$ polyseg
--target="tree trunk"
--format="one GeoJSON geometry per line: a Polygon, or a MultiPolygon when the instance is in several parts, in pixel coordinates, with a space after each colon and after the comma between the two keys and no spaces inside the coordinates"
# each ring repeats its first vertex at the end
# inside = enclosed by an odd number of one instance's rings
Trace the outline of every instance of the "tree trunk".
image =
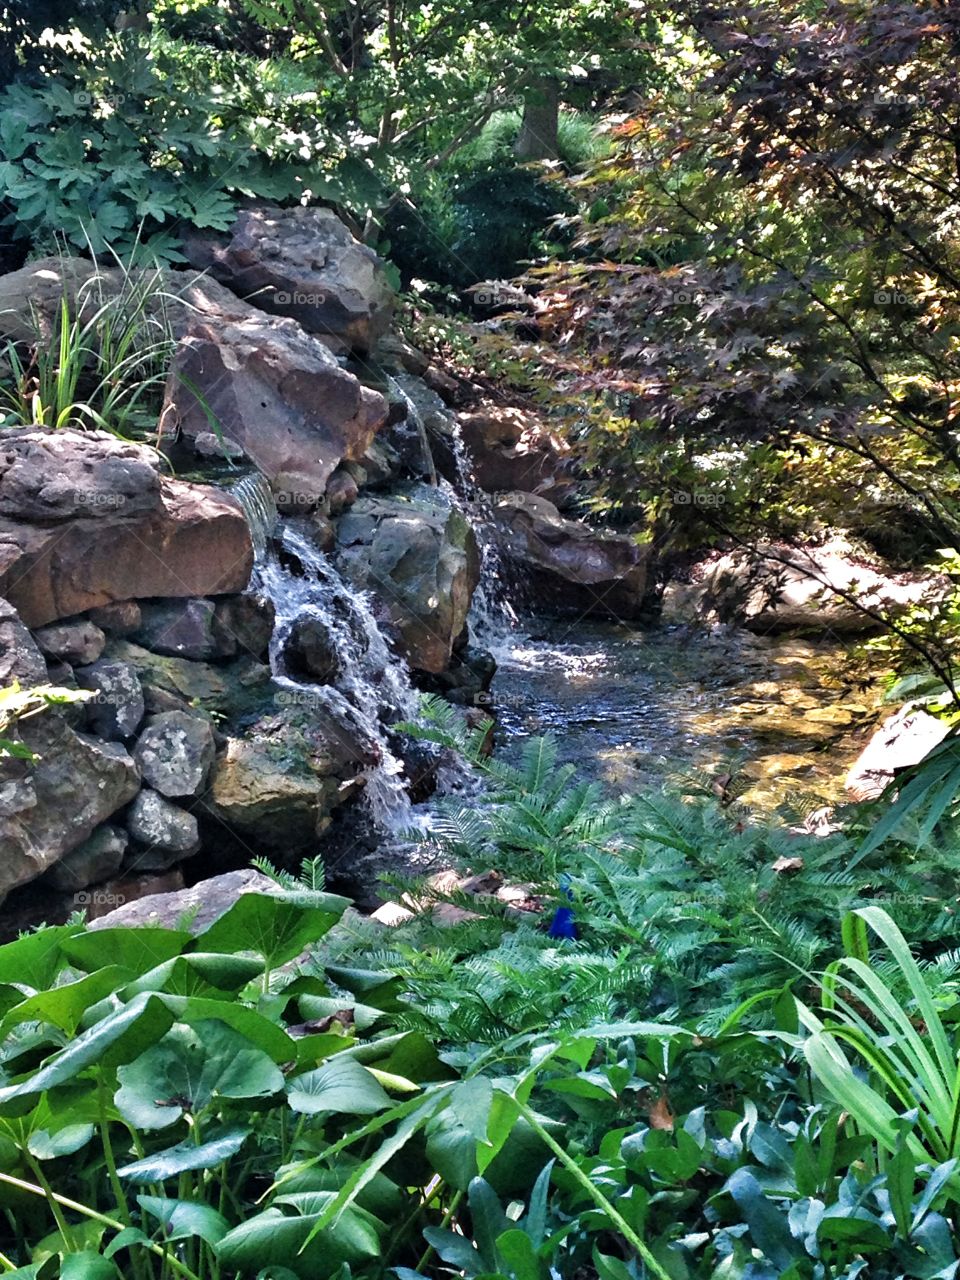
{"type": "Polygon", "coordinates": [[[538,81],[530,90],[525,99],[521,126],[514,148],[515,155],[522,160],[557,159],[558,152],[559,85],[556,79],[549,78],[538,81]]]}

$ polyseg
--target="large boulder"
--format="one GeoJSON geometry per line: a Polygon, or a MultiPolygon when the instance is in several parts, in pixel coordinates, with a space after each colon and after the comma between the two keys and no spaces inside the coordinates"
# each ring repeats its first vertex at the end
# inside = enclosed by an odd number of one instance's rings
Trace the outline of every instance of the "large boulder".
{"type": "Polygon", "coordinates": [[[479,577],[479,555],[473,530],[451,498],[438,490],[418,485],[403,496],[389,498],[369,497],[359,500],[337,524],[338,566],[359,588],[373,592],[398,637],[401,648],[413,668],[430,673],[440,672],[449,664],[455,640],[462,632],[479,577]]]}
{"type": "Polygon", "coordinates": [[[939,580],[919,579],[914,575],[896,575],[864,559],[845,541],[837,538],[821,547],[801,548],[778,544],[761,544],[755,549],[738,549],[720,557],[703,573],[696,589],[700,613],[722,622],[743,626],[756,633],[859,634],[881,629],[885,617],[901,614],[914,603],[943,593],[943,585],[939,580]]]}
{"type": "Polygon", "coordinates": [[[377,255],[357,240],[331,209],[297,207],[286,209],[260,205],[241,210],[230,232],[189,231],[184,238],[184,251],[191,265],[208,273],[263,311],[295,319],[307,331],[321,336],[338,352],[355,350],[366,353],[389,326],[392,306],[391,290],[377,255]]]}
{"type": "Polygon", "coordinates": [[[271,484],[280,504],[295,509],[315,506],[323,499],[328,479],[344,459],[360,461],[387,416],[387,401],[344,369],[323,343],[303,330],[293,321],[269,316],[234,300],[230,314],[218,306],[196,310],[175,352],[167,384],[162,420],[164,432],[178,430],[189,439],[208,431],[211,412],[226,435],[238,443],[271,484]]]}
{"type": "Polygon", "coordinates": [[[555,503],[568,497],[572,489],[570,471],[569,448],[534,411],[515,405],[502,405],[490,402],[473,409],[461,411],[457,416],[462,443],[470,462],[473,481],[482,489],[489,492],[517,491],[541,493],[555,503]]]}
{"type": "Polygon", "coordinates": [[[161,477],[156,456],[148,447],[121,442],[106,432],[51,431],[30,429],[6,433],[0,447],[0,593],[16,607],[25,625],[37,627],[111,602],[158,596],[182,597],[243,591],[254,561],[249,531],[238,503],[220,490],[161,477]]]}
{"type": "MultiPolygon", "coordinates": [[[[328,477],[343,459],[360,461],[388,412],[381,394],[364,386],[338,363],[327,344],[303,329],[296,321],[243,302],[215,279],[188,271],[167,270],[147,273],[140,283],[146,340],[156,336],[148,327],[162,319],[178,341],[168,381],[161,423],[166,436],[181,431],[189,443],[210,435],[212,414],[220,431],[269,477],[279,497],[294,506],[314,505],[322,498],[328,477]]],[[[0,278],[0,336],[22,341],[51,340],[62,297],[67,299],[71,312],[91,320],[105,295],[126,296],[132,291],[119,271],[95,267],[78,259],[48,258],[0,278]]],[[[122,502],[129,514],[132,496],[110,482],[84,501],[110,509],[122,502]]],[[[67,502],[76,506],[72,486],[67,486],[67,502]]],[[[159,589],[154,595],[185,594],[159,589]]]]}
{"type": "Polygon", "coordinates": [[[885,720],[875,732],[851,768],[845,781],[845,788],[857,801],[876,799],[893,780],[899,771],[920,763],[950,732],[949,724],[912,705],[908,704],[885,720]]]}
{"type": "Polygon", "coordinates": [[[502,495],[494,505],[502,551],[528,579],[532,595],[542,607],[630,619],[644,614],[649,548],[628,535],[597,528],[561,516],[553,504],[539,495],[519,492],[502,495]]]}
{"type": "Polygon", "coordinates": [[[0,894],[33,879],[87,840],[101,824],[136,795],[140,785],[139,773],[132,759],[120,744],[107,742],[74,731],[57,712],[47,712],[19,723],[18,736],[39,759],[32,763],[16,760],[0,761],[0,894]]]}
{"type": "Polygon", "coordinates": [[[351,719],[351,710],[332,689],[327,699],[316,690],[312,706],[285,707],[277,714],[261,718],[241,737],[231,737],[215,763],[205,804],[211,816],[261,850],[285,855],[315,849],[317,837],[329,826],[331,812],[363,787],[363,771],[379,762],[379,748],[351,719]]]}
{"type": "Polygon", "coordinates": [[[180,888],[165,892],[152,893],[134,900],[122,900],[122,905],[90,922],[89,929],[144,926],[148,927],[185,928],[195,935],[200,934],[231,907],[241,894],[251,892],[264,894],[278,891],[277,883],[256,870],[246,868],[201,881],[188,888],[180,888]]]}

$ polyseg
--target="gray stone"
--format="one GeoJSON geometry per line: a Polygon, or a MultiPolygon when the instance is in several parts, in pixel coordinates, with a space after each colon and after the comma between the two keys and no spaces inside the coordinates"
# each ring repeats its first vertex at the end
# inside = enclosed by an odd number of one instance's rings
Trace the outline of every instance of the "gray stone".
{"type": "Polygon", "coordinates": [[[229,233],[190,230],[184,237],[184,249],[190,265],[204,271],[265,312],[294,318],[309,333],[320,335],[338,352],[351,349],[367,352],[388,327],[392,308],[391,292],[377,255],[358,241],[330,208],[297,206],[286,209],[265,205],[242,209],[229,233]]]}
{"type": "Polygon", "coordinates": [[[120,827],[108,824],[98,828],[88,839],[69,853],[50,871],[48,878],[53,887],[66,892],[75,892],[108,879],[119,869],[128,845],[128,833],[120,827]]]}
{"type": "Polygon", "coordinates": [[[142,618],[141,625],[134,638],[137,643],[157,654],[201,661],[218,656],[218,646],[214,631],[215,604],[209,599],[199,598],[184,600],[168,600],[145,602],[141,607],[142,618]]]}
{"type": "Polygon", "coordinates": [[[95,829],[134,797],[140,785],[139,772],[124,747],[76,732],[55,712],[46,712],[19,724],[19,737],[39,758],[33,765],[22,761],[0,761],[0,884],[0,893],[36,878],[87,839],[95,829]]]}
{"type": "Polygon", "coordinates": [[[150,789],[144,788],[137,796],[127,813],[127,827],[132,837],[144,848],[136,850],[132,862],[136,870],[164,870],[179,860],[193,855],[201,849],[196,817],[150,789]]]}
{"type": "Polygon", "coordinates": [[[883,618],[896,616],[917,603],[938,600],[950,586],[945,579],[894,574],[879,564],[867,563],[861,553],[840,537],[821,546],[805,548],[771,543],[727,553],[709,566],[698,584],[700,611],[705,616],[744,627],[757,633],[860,634],[882,629],[883,618]]]}
{"type": "Polygon", "coordinates": [[[267,596],[253,593],[245,593],[238,596],[222,598],[216,602],[213,630],[219,656],[227,657],[245,655],[260,660],[267,655],[275,620],[275,610],[272,602],[267,596]]]}
{"type": "Polygon", "coordinates": [[[86,720],[95,733],[107,739],[127,739],[135,733],[145,713],[143,690],[135,667],[130,663],[117,660],[101,659],[91,665],[77,668],[75,672],[76,682],[80,688],[94,691],[95,696],[84,704],[86,720]]]}
{"type": "Polygon", "coordinates": [[[102,654],[106,641],[103,631],[88,619],[75,619],[40,628],[34,631],[34,639],[41,650],[48,658],[71,664],[87,665],[96,661],[102,654]]]}
{"type": "Polygon", "coordinates": [[[87,926],[92,929],[139,926],[173,928],[180,927],[183,920],[187,921],[186,928],[196,936],[205,930],[230,908],[241,894],[250,892],[267,893],[278,891],[276,883],[252,868],[231,872],[202,881],[188,888],[182,888],[169,892],[155,893],[125,903],[87,926]]]}
{"type": "Polygon", "coordinates": [[[309,690],[309,704],[300,698],[296,706],[286,706],[277,714],[261,718],[247,730],[244,737],[231,737],[216,761],[204,805],[212,815],[263,851],[287,854],[316,849],[317,837],[329,826],[331,812],[364,787],[364,771],[380,761],[380,749],[359,724],[356,711],[334,689],[309,690]]]}
{"type": "Polygon", "coordinates": [[[245,457],[243,448],[236,442],[225,436],[219,436],[213,432],[202,432],[194,438],[193,443],[194,450],[199,457],[237,461],[245,457]]]}
{"type": "Polygon", "coordinates": [[[917,764],[942,742],[950,730],[949,724],[908,703],[893,715],[888,717],[875,732],[851,768],[845,781],[845,788],[858,802],[877,798],[894,779],[898,771],[917,764]]]}
{"type": "Polygon", "coordinates": [[[296,674],[305,675],[320,683],[333,684],[339,677],[342,669],[335,636],[329,624],[321,618],[305,615],[294,622],[284,650],[284,655],[289,669],[296,674]]]}
{"type": "Polygon", "coordinates": [[[150,718],[134,749],[134,758],[146,783],[166,797],[196,796],[204,790],[216,753],[214,731],[208,720],[176,709],[150,718]]]}
{"type": "Polygon", "coordinates": [[[356,585],[375,594],[396,631],[403,651],[414,668],[436,674],[448,665],[455,641],[464,627],[479,573],[479,555],[473,531],[460,509],[442,492],[426,486],[414,486],[405,497],[360,499],[338,523],[339,566],[356,585]]]}
{"type": "Polygon", "coordinates": [[[45,683],[48,675],[46,662],[27,628],[20,619],[15,609],[6,600],[0,599],[0,688],[7,687],[16,681],[24,688],[45,683]]]}

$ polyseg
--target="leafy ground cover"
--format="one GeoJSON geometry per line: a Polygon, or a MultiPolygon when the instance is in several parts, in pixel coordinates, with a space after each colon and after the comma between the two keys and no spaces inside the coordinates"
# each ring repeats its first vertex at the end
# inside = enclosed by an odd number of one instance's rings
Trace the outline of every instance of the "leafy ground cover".
{"type": "MultiPolygon", "coordinates": [[[[960,1265],[955,1227],[958,1157],[956,847],[893,838],[851,866],[861,830],[817,842],[738,822],[712,802],[657,795],[616,806],[553,766],[550,741],[534,742],[519,767],[487,759],[484,800],[439,816],[432,830],[446,860],[525,874],[540,911],[515,914],[471,898],[475,919],[443,930],[426,915],[385,935],[320,888],[316,865],[301,883],[279,875],[274,892],[246,894],[207,929],[43,927],[0,949],[0,1264],[12,1275],[36,1278],[191,1277],[481,1277],[753,1277],[953,1276],[960,1265]]],[[[419,731],[480,761],[478,736],[455,731],[453,717],[432,701],[419,731]]]]}

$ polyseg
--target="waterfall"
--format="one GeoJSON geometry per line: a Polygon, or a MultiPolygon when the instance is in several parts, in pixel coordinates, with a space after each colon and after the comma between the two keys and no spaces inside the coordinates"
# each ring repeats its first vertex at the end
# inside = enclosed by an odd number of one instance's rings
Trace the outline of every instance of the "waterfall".
{"type": "Polygon", "coordinates": [[[266,478],[260,472],[253,472],[242,479],[229,491],[237,499],[244,513],[250,532],[256,558],[259,562],[266,552],[268,541],[277,521],[278,513],[274,495],[266,478]]]}
{"type": "Polygon", "coordinates": [[[325,554],[316,545],[306,520],[279,519],[267,479],[257,473],[244,478],[231,490],[246,514],[256,552],[253,584],[272,600],[276,617],[269,650],[272,676],[294,705],[315,706],[332,726],[343,725],[345,734],[375,745],[378,763],[364,769],[366,803],[376,825],[392,830],[406,823],[411,805],[404,786],[403,765],[390,748],[386,724],[415,717],[419,700],[410,683],[404,663],[392,654],[378,625],[367,596],[345,581],[325,554]],[[297,621],[317,618],[331,638],[339,671],[335,687],[290,673],[285,656],[286,645],[297,621]]]}
{"type": "Polygon", "coordinates": [[[424,471],[424,476],[431,485],[436,486],[439,482],[425,425],[418,406],[396,377],[388,375],[385,380],[391,392],[404,402],[406,409],[404,425],[408,424],[411,431],[416,435],[420,449],[424,471]]]}
{"type": "Polygon", "coordinates": [[[495,511],[490,495],[480,488],[475,479],[469,455],[463,440],[460,422],[453,416],[450,426],[449,440],[456,473],[456,488],[468,511],[480,551],[480,578],[471,603],[471,620],[477,639],[496,655],[510,641],[520,624],[518,616],[510,601],[510,588],[508,568],[499,548],[495,511]]]}

